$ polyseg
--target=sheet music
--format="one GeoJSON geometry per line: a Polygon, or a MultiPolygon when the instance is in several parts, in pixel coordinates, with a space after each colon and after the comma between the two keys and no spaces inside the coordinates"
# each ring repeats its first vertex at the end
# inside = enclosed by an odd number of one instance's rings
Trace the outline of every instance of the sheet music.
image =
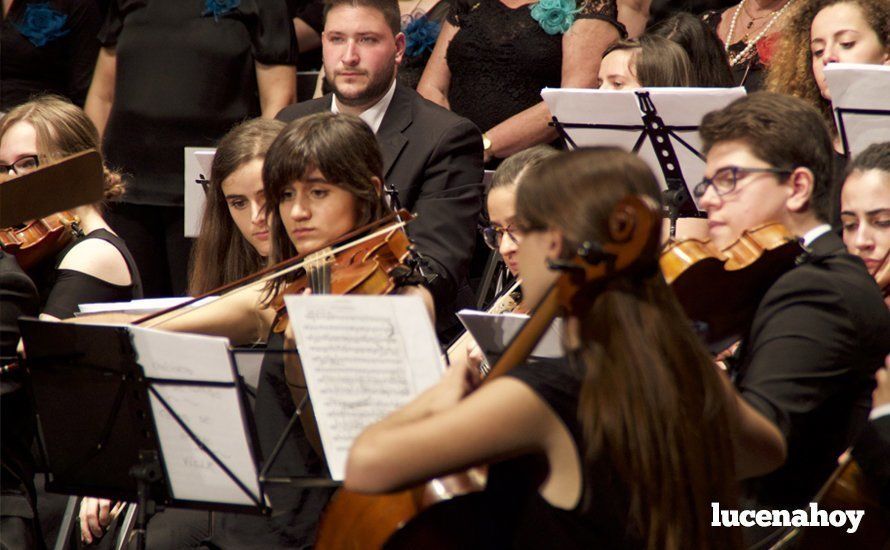
{"type": "Polygon", "coordinates": [[[203,147],[184,147],[184,236],[189,237],[197,237],[200,232],[200,227],[206,200],[204,189],[196,180],[202,179],[209,180],[212,162],[216,149],[203,147]]]}
{"type": "Polygon", "coordinates": [[[259,500],[258,472],[248,437],[236,380],[236,373],[229,351],[229,343],[227,338],[164,331],[140,327],[129,327],[137,360],[150,384],[149,396],[169,484],[175,499],[231,504],[252,505],[253,501],[193,439],[152,391],[157,392],[183,423],[237,478],[259,500]]]}
{"type": "MultiPolygon", "coordinates": [[[[258,473],[247,437],[236,386],[212,387],[166,385],[156,383],[153,387],[176,413],[184,423],[245,486],[258,501],[259,493],[258,473]]],[[[155,395],[150,393],[151,404],[167,475],[174,499],[244,505],[254,505],[253,501],[189,436],[155,395]]]]}
{"type": "Polygon", "coordinates": [[[137,353],[137,360],[148,378],[225,383],[235,383],[235,377],[229,354],[229,342],[227,338],[172,332],[134,326],[131,330],[134,348],[137,353]]]}
{"type": "MultiPolygon", "coordinates": [[[[458,318],[475,340],[489,364],[493,366],[505,349],[529,318],[528,315],[512,313],[500,314],[492,314],[474,310],[464,309],[457,313],[458,318]]],[[[530,355],[531,358],[558,358],[564,356],[562,341],[562,319],[556,318],[530,355]]]]}
{"type": "MultiPolygon", "coordinates": [[[[553,89],[545,88],[541,94],[551,113],[563,124],[588,124],[642,127],[642,112],[635,92],[648,91],[658,113],[667,126],[699,126],[704,115],[711,111],[723,108],[733,101],[745,95],[744,88],[667,88],[643,88],[635,90],[553,89]]],[[[568,128],[566,132],[578,146],[616,146],[631,152],[643,129],[568,128]]],[[[673,136],[671,142],[688,187],[692,187],[703,178],[705,162],[673,136]]],[[[662,188],[667,189],[662,170],[650,141],[646,138],[638,153],[654,172],[662,188]]],[[[697,130],[675,131],[677,135],[696,151],[700,152],[702,144],[697,130]]],[[[697,209],[699,202],[693,197],[697,209]]]]}
{"type": "Polygon", "coordinates": [[[294,333],[330,472],[334,480],[343,480],[347,456],[353,440],[364,428],[405,404],[422,391],[437,382],[444,368],[438,343],[428,314],[420,298],[416,296],[311,296],[286,296],[285,301],[294,333]]]}
{"type": "Polygon", "coordinates": [[[845,134],[849,148],[848,155],[854,156],[872,144],[890,141],[890,66],[837,63],[832,63],[825,67],[825,76],[831,95],[837,125],[845,134]],[[883,114],[863,114],[838,112],[846,109],[862,109],[883,111],[883,114]]]}

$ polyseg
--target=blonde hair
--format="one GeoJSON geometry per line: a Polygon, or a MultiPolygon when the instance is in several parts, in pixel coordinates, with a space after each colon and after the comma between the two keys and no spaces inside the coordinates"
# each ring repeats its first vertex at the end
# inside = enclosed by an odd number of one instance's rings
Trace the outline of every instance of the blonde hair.
{"type": "Polygon", "coordinates": [[[866,21],[875,32],[884,48],[890,47],[890,4],[885,0],[811,0],[799,4],[792,12],[787,23],[783,28],[780,40],[768,69],[766,83],[767,90],[797,97],[819,110],[830,129],[835,132],[831,103],[823,98],[814,77],[810,41],[812,21],[824,9],[833,5],[847,3],[856,5],[860,8],[866,21]]]}
{"type": "MultiPolygon", "coordinates": [[[[95,126],[81,109],[62,97],[54,95],[42,95],[12,109],[0,119],[0,138],[16,123],[26,122],[34,128],[36,135],[37,154],[42,165],[90,149],[94,149],[101,154],[99,134],[95,126]]],[[[104,200],[114,199],[124,195],[125,187],[120,174],[105,167],[103,161],[104,187],[104,200]]]]}

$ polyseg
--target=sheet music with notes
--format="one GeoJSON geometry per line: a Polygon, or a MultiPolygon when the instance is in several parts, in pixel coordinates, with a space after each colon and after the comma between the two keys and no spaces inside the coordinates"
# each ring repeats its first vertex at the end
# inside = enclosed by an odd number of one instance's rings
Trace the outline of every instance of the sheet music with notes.
{"type": "Polygon", "coordinates": [[[890,66],[837,63],[832,63],[824,68],[825,78],[830,90],[837,127],[842,134],[847,154],[851,157],[860,153],[871,144],[890,141],[890,66]]]}
{"type": "MultiPolygon", "coordinates": [[[[679,88],[663,87],[632,90],[560,89],[545,89],[540,93],[551,113],[565,126],[565,130],[578,147],[593,146],[615,146],[631,151],[639,139],[642,129],[642,112],[636,92],[648,92],[658,114],[667,126],[689,128],[677,131],[676,136],[671,138],[671,144],[676,154],[687,186],[695,186],[704,176],[705,161],[699,156],[702,146],[698,128],[704,115],[711,111],[720,109],[745,95],[745,88],[679,88]]],[[[663,189],[668,188],[655,151],[648,139],[642,142],[638,154],[650,166],[663,189]]],[[[696,207],[699,202],[693,197],[696,207]]]]}
{"type": "Polygon", "coordinates": [[[428,312],[418,296],[348,296],[311,295],[285,297],[290,323],[293,329],[329,469],[334,480],[343,480],[349,448],[364,428],[406,404],[421,392],[436,383],[444,369],[439,346],[428,312]]]}
{"type": "Polygon", "coordinates": [[[134,349],[137,353],[137,360],[150,384],[149,396],[164,463],[173,497],[182,500],[252,506],[255,500],[260,500],[257,465],[248,434],[247,423],[226,338],[177,333],[130,326],[134,349]],[[241,483],[241,488],[221,466],[192,439],[182,424],[186,426],[241,483]]]}

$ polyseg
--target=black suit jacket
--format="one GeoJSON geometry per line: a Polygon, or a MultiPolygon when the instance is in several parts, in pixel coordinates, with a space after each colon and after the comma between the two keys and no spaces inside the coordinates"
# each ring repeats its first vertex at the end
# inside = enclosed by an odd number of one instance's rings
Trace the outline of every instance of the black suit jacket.
{"type": "Polygon", "coordinates": [[[814,241],[806,261],[780,277],[767,292],[757,308],[749,333],[744,339],[735,381],[744,398],[776,425],[784,435],[788,446],[788,457],[785,465],[774,472],[746,483],[746,500],[755,507],[796,508],[809,502],[836,466],[837,457],[848,447],[866,424],[874,384],[873,375],[890,349],[890,315],[877,286],[860,259],[847,253],[841,240],[830,231],[814,241]]]}
{"type": "MultiPolygon", "coordinates": [[[[457,292],[465,283],[470,259],[474,250],[476,226],[482,206],[483,150],[481,135],[473,123],[425,99],[411,89],[397,84],[392,100],[383,117],[377,136],[384,162],[384,182],[397,190],[400,204],[419,217],[407,227],[409,236],[421,254],[428,259],[437,277],[428,287],[436,300],[440,331],[451,322],[457,292]]],[[[320,98],[288,106],[278,114],[277,119],[287,122],[318,112],[330,111],[333,93],[320,98]]]]}
{"type": "MultiPolygon", "coordinates": [[[[0,500],[0,511],[3,516],[14,516],[30,520],[35,517],[33,480],[34,472],[34,462],[30,450],[35,432],[34,416],[27,393],[20,380],[22,369],[4,376],[0,381],[0,428],[0,484],[3,490],[0,500]]],[[[20,335],[17,321],[20,316],[36,316],[38,312],[38,293],[32,280],[22,271],[15,258],[0,250],[0,365],[5,365],[14,358],[20,335]]],[[[35,522],[31,521],[26,525],[33,530],[32,537],[39,537],[35,522]]]]}
{"type": "Polygon", "coordinates": [[[883,507],[890,510],[890,415],[884,415],[869,422],[864,429],[853,449],[853,455],[868,479],[874,485],[877,494],[883,507]]]}

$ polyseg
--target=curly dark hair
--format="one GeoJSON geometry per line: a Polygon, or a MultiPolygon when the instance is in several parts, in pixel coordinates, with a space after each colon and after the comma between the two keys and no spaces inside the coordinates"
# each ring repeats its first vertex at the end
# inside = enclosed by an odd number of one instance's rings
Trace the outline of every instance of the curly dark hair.
{"type": "Polygon", "coordinates": [[[826,8],[838,4],[849,3],[858,5],[870,27],[874,30],[883,46],[890,47],[890,3],[885,0],[808,0],[799,4],[792,13],[782,32],[782,37],[769,67],[766,84],[767,90],[798,97],[819,110],[829,127],[834,132],[834,124],[830,102],[822,97],[813,73],[810,43],[811,26],[816,15],[826,8]]]}

